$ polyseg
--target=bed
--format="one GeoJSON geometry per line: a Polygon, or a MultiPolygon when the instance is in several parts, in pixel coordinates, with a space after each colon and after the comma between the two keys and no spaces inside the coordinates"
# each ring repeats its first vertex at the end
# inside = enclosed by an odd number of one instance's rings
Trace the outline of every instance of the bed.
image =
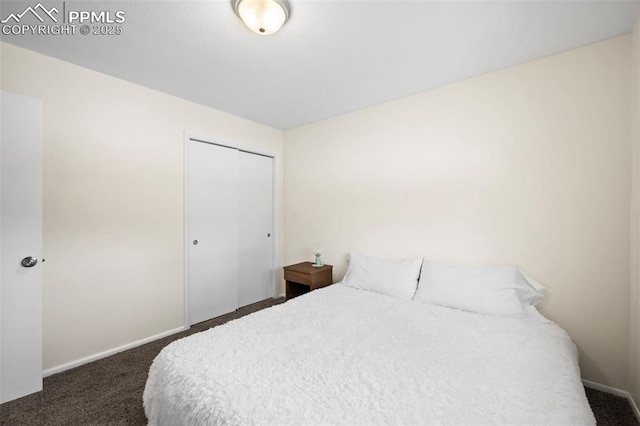
{"type": "Polygon", "coordinates": [[[145,411],[150,425],[237,425],[260,424],[298,425],[416,424],[481,425],[596,425],[581,383],[576,347],[565,331],[533,310],[513,317],[500,317],[423,303],[338,284],[323,289],[174,342],[163,349],[151,366],[143,398],[145,411]]]}

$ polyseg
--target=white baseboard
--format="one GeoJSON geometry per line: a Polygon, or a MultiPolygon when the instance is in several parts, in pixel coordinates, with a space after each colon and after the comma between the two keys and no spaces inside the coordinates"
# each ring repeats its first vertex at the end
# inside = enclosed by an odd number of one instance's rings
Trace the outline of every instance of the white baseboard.
{"type": "Polygon", "coordinates": [[[583,379],[582,381],[585,386],[593,389],[612,394],[618,396],[626,398],[629,402],[635,415],[640,423],[640,411],[638,407],[631,394],[627,391],[604,385],[598,383],[583,379]]]}
{"type": "Polygon", "coordinates": [[[582,381],[585,386],[593,389],[619,396],[626,398],[630,398],[630,394],[626,391],[612,387],[587,380],[583,379],[582,381]]]}
{"type": "Polygon", "coordinates": [[[114,348],[86,357],[61,365],[48,369],[43,371],[43,377],[47,377],[94,361],[119,353],[165,337],[184,331],[186,327],[179,327],[174,329],[170,330],[136,341],[114,348]]]}

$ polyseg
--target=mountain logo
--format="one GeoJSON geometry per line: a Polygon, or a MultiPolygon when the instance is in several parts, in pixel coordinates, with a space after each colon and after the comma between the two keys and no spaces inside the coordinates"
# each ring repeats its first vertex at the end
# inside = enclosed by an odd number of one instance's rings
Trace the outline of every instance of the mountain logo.
{"type": "Polygon", "coordinates": [[[17,14],[13,13],[9,14],[6,18],[0,21],[2,24],[6,24],[12,19],[15,23],[19,23],[22,18],[26,15],[30,14],[34,16],[42,23],[44,23],[44,19],[43,16],[48,16],[53,22],[57,23],[58,21],[54,14],[58,14],[59,12],[57,8],[53,7],[49,10],[40,3],[33,7],[29,6],[21,13],[17,14]]]}

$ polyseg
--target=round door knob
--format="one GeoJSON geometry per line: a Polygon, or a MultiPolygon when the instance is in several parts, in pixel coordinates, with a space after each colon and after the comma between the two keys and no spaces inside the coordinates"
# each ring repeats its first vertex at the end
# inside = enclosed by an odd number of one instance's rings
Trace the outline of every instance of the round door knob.
{"type": "Polygon", "coordinates": [[[193,245],[197,245],[198,244],[198,240],[193,240],[193,245]]]}
{"type": "Polygon", "coordinates": [[[36,258],[28,256],[23,259],[22,258],[21,264],[23,267],[27,267],[27,268],[35,266],[37,263],[38,262],[36,258]]]}
{"type": "Polygon", "coordinates": [[[270,237],[272,235],[269,233],[268,232],[267,237],[270,237]]]}

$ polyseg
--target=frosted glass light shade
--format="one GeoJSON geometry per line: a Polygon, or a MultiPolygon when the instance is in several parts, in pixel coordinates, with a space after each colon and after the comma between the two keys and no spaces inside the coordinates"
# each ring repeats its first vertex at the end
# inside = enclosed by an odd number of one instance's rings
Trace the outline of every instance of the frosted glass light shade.
{"type": "Polygon", "coordinates": [[[233,6],[235,11],[249,29],[261,35],[266,35],[271,34],[279,30],[288,18],[289,10],[289,6],[286,0],[233,0],[233,6]]]}

